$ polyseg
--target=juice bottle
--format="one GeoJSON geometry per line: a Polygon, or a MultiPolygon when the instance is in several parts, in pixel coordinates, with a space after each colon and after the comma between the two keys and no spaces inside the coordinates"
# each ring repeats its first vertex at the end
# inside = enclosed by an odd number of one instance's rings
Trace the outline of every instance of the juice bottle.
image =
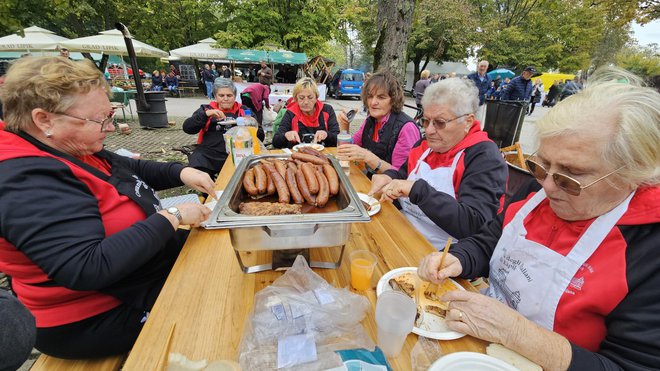
{"type": "MultiPolygon", "coordinates": [[[[342,145],[343,144],[352,144],[352,136],[345,130],[343,130],[337,137],[337,145],[338,147],[342,145]]],[[[350,162],[351,161],[339,159],[341,160],[339,161],[343,171],[346,175],[349,175],[350,171],[350,162]]]]}
{"type": "Polygon", "coordinates": [[[231,139],[232,157],[235,166],[238,167],[242,159],[249,156],[253,154],[253,140],[252,136],[245,123],[245,119],[242,117],[238,117],[237,120],[238,129],[231,139]]]}
{"type": "Polygon", "coordinates": [[[259,140],[257,136],[258,127],[258,123],[255,118],[251,116],[251,110],[244,110],[245,116],[244,117],[247,129],[249,130],[253,140],[254,146],[253,145],[254,154],[261,154],[261,149],[259,144],[259,140]]]}

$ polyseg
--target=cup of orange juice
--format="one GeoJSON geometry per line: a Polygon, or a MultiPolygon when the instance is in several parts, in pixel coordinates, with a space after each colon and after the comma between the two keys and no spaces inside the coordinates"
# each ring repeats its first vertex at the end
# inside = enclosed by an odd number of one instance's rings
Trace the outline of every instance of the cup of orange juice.
{"type": "Polygon", "coordinates": [[[356,250],[349,255],[351,276],[351,284],[354,289],[361,291],[371,288],[371,280],[377,261],[377,256],[367,250],[356,250]]]}

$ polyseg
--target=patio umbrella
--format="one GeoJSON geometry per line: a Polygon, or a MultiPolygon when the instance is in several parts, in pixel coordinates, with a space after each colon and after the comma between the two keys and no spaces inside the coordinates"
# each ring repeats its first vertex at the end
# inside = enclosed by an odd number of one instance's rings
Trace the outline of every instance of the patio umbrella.
{"type": "MultiPolygon", "coordinates": [[[[97,35],[73,39],[60,44],[72,51],[103,53],[109,55],[129,55],[121,32],[113,29],[101,32],[97,35]]],[[[137,40],[133,39],[133,45],[137,56],[142,57],[165,57],[169,54],[164,51],[137,40]]]]}
{"type": "Polygon", "coordinates": [[[493,79],[496,79],[498,75],[499,76],[503,79],[509,77],[507,78],[511,78],[515,76],[515,73],[510,70],[502,68],[501,68],[490,71],[486,74],[489,76],[493,79]]]}
{"type": "Polygon", "coordinates": [[[68,41],[70,39],[56,35],[54,32],[35,26],[34,26],[23,29],[24,37],[14,34],[13,34],[0,38],[0,51],[32,52],[37,51],[50,51],[57,50],[59,46],[63,42],[68,41]]]}
{"type": "Polygon", "coordinates": [[[170,55],[181,58],[189,58],[207,60],[227,60],[227,49],[212,47],[217,42],[211,38],[207,38],[202,40],[201,40],[196,44],[190,45],[170,51],[170,55]]]}

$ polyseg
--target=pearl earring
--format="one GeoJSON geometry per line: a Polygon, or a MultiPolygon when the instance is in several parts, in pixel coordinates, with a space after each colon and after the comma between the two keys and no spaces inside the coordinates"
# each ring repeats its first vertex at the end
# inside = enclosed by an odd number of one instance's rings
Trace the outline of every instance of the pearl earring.
{"type": "Polygon", "coordinates": [[[48,130],[44,132],[44,133],[47,138],[51,138],[52,137],[52,133],[48,130]]]}

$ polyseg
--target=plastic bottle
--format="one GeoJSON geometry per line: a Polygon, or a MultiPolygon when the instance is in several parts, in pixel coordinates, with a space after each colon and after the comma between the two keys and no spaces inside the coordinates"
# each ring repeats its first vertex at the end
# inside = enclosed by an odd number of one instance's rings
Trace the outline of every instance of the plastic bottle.
{"type": "MultiPolygon", "coordinates": [[[[337,136],[337,145],[338,147],[342,145],[343,144],[353,144],[352,137],[346,130],[342,130],[337,136]]],[[[340,164],[342,168],[342,169],[346,175],[349,175],[350,171],[350,161],[346,160],[341,160],[340,158],[340,164]]]]}
{"type": "Polygon", "coordinates": [[[244,117],[246,125],[252,136],[254,145],[254,154],[261,154],[261,149],[259,144],[259,140],[257,136],[258,127],[258,123],[255,118],[251,116],[252,112],[248,109],[244,111],[245,116],[244,117]]]}
{"type": "Polygon", "coordinates": [[[254,142],[251,134],[247,127],[245,122],[245,118],[239,116],[236,121],[237,121],[238,128],[236,132],[231,139],[232,157],[235,166],[238,167],[242,159],[249,156],[253,154],[253,147],[254,142]]]}

